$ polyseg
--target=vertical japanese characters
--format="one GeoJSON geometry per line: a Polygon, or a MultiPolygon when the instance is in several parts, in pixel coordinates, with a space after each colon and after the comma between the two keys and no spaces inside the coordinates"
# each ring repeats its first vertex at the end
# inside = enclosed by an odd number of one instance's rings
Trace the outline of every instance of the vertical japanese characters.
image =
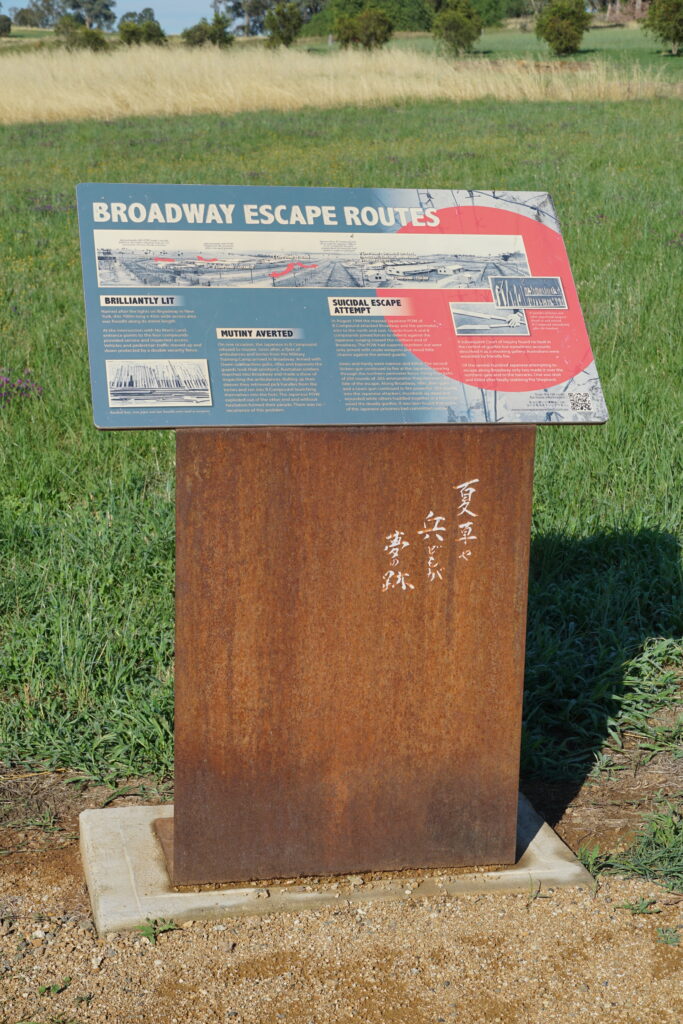
{"type": "Polygon", "coordinates": [[[459,535],[456,541],[464,546],[457,557],[464,560],[469,560],[472,555],[472,543],[478,539],[474,532],[474,526],[473,519],[478,518],[477,514],[471,507],[476,491],[475,484],[479,483],[480,479],[476,478],[453,486],[459,496],[460,504],[456,516],[457,528],[459,535]]]}
{"type": "MultiPolygon", "coordinates": [[[[415,576],[416,581],[422,577],[430,585],[445,580],[445,551],[449,529],[446,516],[430,509],[423,519],[423,525],[415,532],[421,540],[422,564],[421,577],[415,576]]],[[[468,562],[472,558],[474,545],[478,542],[475,524],[478,514],[472,506],[476,503],[476,495],[479,478],[474,478],[463,482],[452,485],[457,495],[458,506],[455,515],[455,536],[454,543],[458,545],[458,559],[468,562]]],[[[412,545],[406,538],[406,532],[397,528],[385,536],[384,551],[388,554],[389,566],[382,576],[382,592],[399,588],[403,591],[411,591],[416,589],[403,560],[404,551],[412,545]]],[[[406,562],[410,556],[406,553],[406,562]]]]}
{"type": "Polygon", "coordinates": [[[437,579],[443,580],[443,567],[439,562],[438,553],[443,546],[446,530],[446,521],[444,516],[436,515],[430,510],[424,521],[423,528],[418,531],[426,545],[426,569],[428,582],[433,582],[437,579]]]}
{"type": "Polygon", "coordinates": [[[409,542],[405,540],[405,533],[398,529],[384,538],[388,541],[383,550],[388,553],[391,568],[384,573],[382,589],[386,591],[395,587],[400,586],[402,590],[415,590],[414,586],[409,580],[409,574],[403,572],[400,568],[400,557],[403,549],[409,546],[409,542]]]}

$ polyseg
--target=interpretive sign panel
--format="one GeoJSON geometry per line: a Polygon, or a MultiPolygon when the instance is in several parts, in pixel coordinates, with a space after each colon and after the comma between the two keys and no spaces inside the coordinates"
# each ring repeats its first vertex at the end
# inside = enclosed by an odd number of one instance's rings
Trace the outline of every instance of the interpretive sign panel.
{"type": "Polygon", "coordinates": [[[608,416],[555,212],[548,194],[443,190],[400,190],[87,184],[78,187],[79,210],[95,423],[102,428],[287,425],[604,422],[608,416]]]}

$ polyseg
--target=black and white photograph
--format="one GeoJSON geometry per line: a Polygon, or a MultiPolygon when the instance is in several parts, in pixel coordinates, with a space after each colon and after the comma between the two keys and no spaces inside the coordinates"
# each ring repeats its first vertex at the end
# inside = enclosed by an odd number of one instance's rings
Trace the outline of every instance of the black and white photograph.
{"type": "Polygon", "coordinates": [[[208,363],[205,359],[115,359],[106,361],[108,399],[110,408],[136,407],[211,406],[212,402],[208,363]]]}
{"type": "Polygon", "coordinates": [[[517,277],[505,275],[491,277],[489,281],[490,287],[496,306],[503,308],[516,307],[534,309],[567,309],[567,304],[560,277],[517,277]]]}
{"type": "Polygon", "coordinates": [[[524,312],[518,308],[500,309],[491,303],[469,302],[449,303],[451,311],[456,334],[461,335],[529,336],[529,328],[524,312]]]}
{"type": "Polygon", "coordinates": [[[254,236],[239,232],[177,232],[173,239],[158,231],[131,242],[114,230],[96,230],[95,235],[98,283],[100,287],[227,288],[285,288],[488,289],[490,278],[520,277],[530,272],[522,237],[515,235],[453,235],[447,240],[442,236],[395,233],[304,235],[287,232],[260,233],[260,248],[254,248],[254,236]]]}

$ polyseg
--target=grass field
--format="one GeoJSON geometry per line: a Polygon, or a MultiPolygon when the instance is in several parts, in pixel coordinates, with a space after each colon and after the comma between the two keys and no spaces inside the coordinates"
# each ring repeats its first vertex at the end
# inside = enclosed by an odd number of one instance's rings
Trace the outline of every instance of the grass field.
{"type": "MultiPolygon", "coordinates": [[[[74,195],[76,181],[150,181],[254,184],[466,187],[549,190],[555,198],[611,414],[606,427],[540,429],[536,472],[523,759],[525,773],[552,778],[582,777],[593,765],[605,739],[642,725],[653,711],[680,700],[681,653],[680,526],[679,309],[674,285],[683,257],[679,184],[681,108],[677,101],[566,104],[481,101],[465,103],[405,103],[378,108],[162,118],[5,127],[0,130],[2,263],[1,354],[13,399],[0,403],[0,631],[0,759],[11,764],[62,765],[108,779],[144,772],[163,778],[172,772],[173,536],[173,435],[165,432],[99,433],[92,427],[74,195]],[[12,386],[27,371],[43,392],[12,386]]],[[[673,751],[680,747],[680,725],[657,728],[652,742],[673,751]]]]}
{"type": "Polygon", "coordinates": [[[683,96],[682,62],[661,57],[640,30],[599,30],[588,35],[586,48],[573,60],[551,60],[533,33],[501,31],[482,35],[476,54],[454,61],[436,50],[432,36],[407,36],[379,53],[331,50],[322,42],[302,41],[298,49],[271,52],[255,41],[238,44],[225,53],[214,49],[190,51],[183,47],[112,48],[110,53],[71,52],[56,48],[34,51],[17,49],[0,56],[3,85],[0,95],[0,124],[71,119],[206,113],[225,114],[263,110],[294,110],[306,107],[370,106],[415,100],[468,100],[490,97],[502,100],[612,101],[683,96]]]}
{"type": "MultiPolygon", "coordinates": [[[[644,69],[661,71],[676,78],[681,78],[683,62],[664,53],[665,46],[634,23],[623,27],[594,27],[584,34],[579,52],[559,58],[553,57],[547,44],[536,37],[531,19],[527,19],[528,27],[524,32],[520,28],[494,27],[485,29],[473,47],[472,55],[475,59],[480,56],[498,60],[531,58],[538,60],[560,61],[565,64],[579,64],[600,59],[627,69],[636,64],[644,69]]],[[[391,43],[392,47],[416,49],[425,52],[437,52],[439,48],[433,37],[425,33],[421,35],[399,35],[391,43]]]]}

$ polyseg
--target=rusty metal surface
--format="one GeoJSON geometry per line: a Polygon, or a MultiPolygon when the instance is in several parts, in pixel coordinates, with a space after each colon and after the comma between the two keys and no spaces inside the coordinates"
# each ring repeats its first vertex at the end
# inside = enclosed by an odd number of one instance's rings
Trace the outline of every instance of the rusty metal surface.
{"type": "Polygon", "coordinates": [[[422,867],[509,863],[514,859],[534,437],[535,427],[196,428],[177,431],[176,764],[173,879],[181,884],[422,867]],[[465,505],[459,484],[477,480],[465,505]]]}

